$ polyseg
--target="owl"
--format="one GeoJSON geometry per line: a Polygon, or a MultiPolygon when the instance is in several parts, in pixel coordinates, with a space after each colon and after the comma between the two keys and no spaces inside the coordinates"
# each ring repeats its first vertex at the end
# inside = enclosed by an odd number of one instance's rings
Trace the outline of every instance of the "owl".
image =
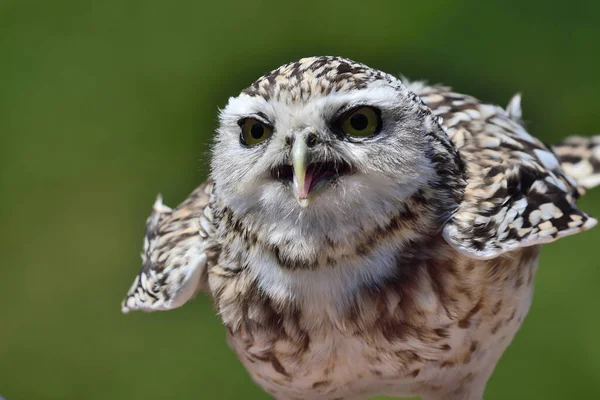
{"type": "Polygon", "coordinates": [[[527,315],[541,245],[594,227],[596,220],[577,208],[576,200],[589,188],[600,184],[600,137],[573,137],[549,147],[528,133],[521,123],[520,97],[516,95],[505,109],[444,87],[408,81],[341,57],[313,57],[286,64],[264,75],[228,103],[222,111],[213,146],[209,178],[174,210],[157,199],[146,226],[142,267],[121,307],[124,312],[166,310],[181,306],[201,290],[210,296],[227,331],[227,340],[255,382],[276,399],[365,399],[378,395],[398,397],[418,396],[427,400],[480,400],[491,373],[527,315]]]}

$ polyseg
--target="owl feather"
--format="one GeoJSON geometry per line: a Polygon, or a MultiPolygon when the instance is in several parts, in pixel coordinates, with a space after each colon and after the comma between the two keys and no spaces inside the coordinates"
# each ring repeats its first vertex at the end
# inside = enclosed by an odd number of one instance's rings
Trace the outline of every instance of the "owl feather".
{"type": "Polygon", "coordinates": [[[151,214],[147,220],[142,256],[142,267],[122,304],[122,311],[126,313],[137,310],[148,311],[167,310],[179,307],[195,296],[198,291],[206,288],[206,269],[208,260],[215,255],[216,248],[210,236],[213,232],[211,209],[207,208],[212,190],[212,183],[207,181],[192,192],[184,202],[174,209],[164,206],[160,194],[155,202],[151,214]]]}

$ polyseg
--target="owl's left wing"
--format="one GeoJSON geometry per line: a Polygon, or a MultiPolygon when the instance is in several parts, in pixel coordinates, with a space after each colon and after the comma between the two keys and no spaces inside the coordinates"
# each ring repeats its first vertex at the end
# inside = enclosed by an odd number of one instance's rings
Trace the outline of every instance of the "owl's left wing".
{"type": "Polygon", "coordinates": [[[191,193],[185,201],[174,209],[164,206],[159,196],[154,204],[152,212],[147,220],[142,257],[143,264],[122,304],[122,312],[127,313],[135,310],[150,311],[167,310],[180,307],[194,296],[199,291],[207,288],[207,264],[218,253],[218,248],[212,239],[213,230],[212,223],[212,215],[209,204],[213,186],[212,181],[207,181],[191,193]]]}
{"type": "Polygon", "coordinates": [[[467,181],[463,200],[443,231],[445,239],[461,253],[473,258],[488,259],[517,248],[551,242],[561,237],[577,233],[593,227],[597,221],[576,207],[576,200],[580,194],[576,182],[565,174],[555,154],[546,146],[527,132],[519,122],[520,110],[516,101],[511,101],[508,110],[492,105],[482,104],[475,98],[451,92],[448,88],[431,88],[429,92],[424,88],[421,98],[434,112],[443,118],[444,127],[466,165],[467,181]]]}

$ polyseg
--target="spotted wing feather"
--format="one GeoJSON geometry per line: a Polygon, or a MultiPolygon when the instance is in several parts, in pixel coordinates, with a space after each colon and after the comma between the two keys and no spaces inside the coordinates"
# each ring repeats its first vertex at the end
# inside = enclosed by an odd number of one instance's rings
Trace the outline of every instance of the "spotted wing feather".
{"type": "Polygon", "coordinates": [[[467,167],[467,184],[462,201],[443,231],[445,239],[460,252],[472,258],[488,259],[520,247],[551,242],[561,237],[577,233],[590,228],[596,224],[596,220],[577,208],[576,201],[579,194],[577,181],[566,174],[553,151],[531,135],[519,124],[520,114],[519,98],[510,104],[508,111],[499,107],[482,103],[472,97],[452,92],[449,88],[419,86],[421,99],[443,120],[443,125],[467,167]]]}
{"type": "Polygon", "coordinates": [[[589,189],[594,187],[600,185],[600,134],[592,137],[573,136],[566,139],[557,144],[552,147],[566,173],[577,181],[578,185],[585,189],[589,189]]]}
{"type": "Polygon", "coordinates": [[[188,301],[199,291],[206,288],[206,267],[217,250],[211,239],[212,229],[212,216],[209,204],[213,186],[211,182],[206,182],[189,195],[183,203],[174,209],[164,206],[159,195],[147,220],[142,257],[143,264],[141,269],[122,304],[123,313],[136,310],[148,311],[167,310],[179,307],[188,301]]]}

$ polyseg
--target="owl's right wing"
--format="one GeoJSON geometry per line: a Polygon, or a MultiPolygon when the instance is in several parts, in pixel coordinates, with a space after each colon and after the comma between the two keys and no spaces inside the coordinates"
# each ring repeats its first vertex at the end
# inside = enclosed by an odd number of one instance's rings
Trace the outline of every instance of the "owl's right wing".
{"type": "Polygon", "coordinates": [[[142,267],[122,304],[122,313],[138,310],[147,311],[169,310],[179,307],[195,296],[198,291],[207,289],[207,264],[218,254],[218,247],[212,237],[213,233],[212,214],[209,204],[213,186],[212,181],[209,180],[193,191],[184,202],[174,209],[164,206],[160,195],[154,204],[152,213],[147,220],[142,257],[142,267]]]}

